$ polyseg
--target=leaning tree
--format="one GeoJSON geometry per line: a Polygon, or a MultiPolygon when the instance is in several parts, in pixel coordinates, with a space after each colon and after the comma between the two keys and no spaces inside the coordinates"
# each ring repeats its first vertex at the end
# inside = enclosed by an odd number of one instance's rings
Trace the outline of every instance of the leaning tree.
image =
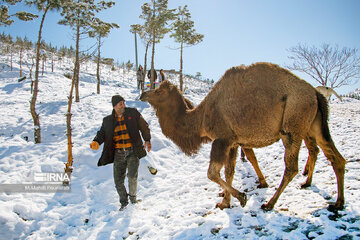
{"type": "Polygon", "coordinates": [[[48,0],[44,1],[32,0],[26,0],[26,4],[35,6],[42,14],[38,35],[38,38],[36,46],[36,54],[35,75],[34,86],[32,98],[30,104],[30,109],[34,124],[34,139],[35,143],[41,143],[41,132],[39,115],[36,111],[36,105],[38,90],[39,75],[40,53],[40,48],[42,37],[42,30],[45,20],[47,13],[52,10],[59,10],[67,0],[48,0]]]}

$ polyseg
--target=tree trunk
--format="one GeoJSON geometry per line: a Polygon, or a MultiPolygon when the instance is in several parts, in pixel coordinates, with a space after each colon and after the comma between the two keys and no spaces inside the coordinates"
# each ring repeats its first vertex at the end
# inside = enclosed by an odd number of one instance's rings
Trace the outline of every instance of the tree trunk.
{"type": "MultiPolygon", "coordinates": [[[[70,93],[68,99],[68,110],[66,115],[67,131],[67,135],[68,155],[68,159],[66,164],[65,165],[65,173],[71,174],[72,170],[73,159],[72,150],[73,145],[72,140],[72,136],[71,119],[72,115],[71,111],[73,95],[73,91],[75,82],[75,78],[73,75],[70,93]]],[[[63,182],[66,184],[68,184],[68,182],[63,182]]]]}
{"type": "Polygon", "coordinates": [[[10,61],[11,73],[13,69],[12,61],[13,62],[12,58],[13,59],[11,46],[10,48],[10,61]]]}
{"type": "Polygon", "coordinates": [[[101,45],[101,38],[99,35],[98,40],[98,48],[97,65],[97,69],[96,73],[97,77],[97,94],[100,94],[100,65],[101,53],[100,49],[101,45]]]}
{"type": "Polygon", "coordinates": [[[19,61],[20,69],[20,79],[22,76],[22,52],[23,50],[24,49],[20,48],[20,63],[19,61]]]}
{"type": "Polygon", "coordinates": [[[46,60],[45,56],[41,59],[43,60],[42,63],[42,77],[44,73],[45,61],[46,60]]]}
{"type": "Polygon", "coordinates": [[[76,97],[75,98],[75,102],[80,102],[79,93],[79,71],[80,65],[79,54],[79,50],[80,32],[80,26],[79,22],[77,22],[76,29],[76,42],[75,59],[75,66],[74,70],[75,84],[75,93],[76,97]]]}
{"type": "Polygon", "coordinates": [[[150,44],[150,43],[149,41],[146,45],[145,56],[144,62],[144,66],[143,71],[144,71],[142,84],[142,93],[144,92],[145,86],[145,81],[147,73],[147,56],[148,48],[150,44]]]}
{"type": "Polygon", "coordinates": [[[150,89],[155,89],[155,80],[154,67],[154,63],[155,47],[155,31],[153,34],[153,40],[152,53],[151,68],[151,72],[150,76],[151,74],[150,83],[150,89]]]}
{"type": "Polygon", "coordinates": [[[183,70],[183,42],[181,42],[181,47],[180,62],[180,91],[183,91],[183,72],[182,74],[183,70]]]}
{"type": "MultiPolygon", "coordinates": [[[[32,81],[32,74],[33,68],[35,63],[33,57],[32,60],[30,71],[30,78],[32,81]]],[[[33,80],[32,83],[31,88],[33,85],[33,80]]],[[[32,94],[32,89],[31,92],[32,94]]]]}
{"type": "Polygon", "coordinates": [[[137,44],[137,38],[136,29],[134,34],[135,38],[135,50],[136,64],[136,68],[134,69],[138,69],[138,59],[137,44]]]}
{"type": "Polygon", "coordinates": [[[52,63],[52,74],[54,71],[54,55],[53,54],[51,55],[52,61],[51,59],[52,63]]]}
{"type": "Polygon", "coordinates": [[[35,79],[34,84],[33,95],[30,104],[30,109],[34,124],[34,140],[36,144],[41,142],[41,132],[39,116],[36,112],[35,106],[36,104],[38,89],[39,74],[40,54],[40,49],[41,37],[42,29],[46,14],[49,8],[50,7],[47,7],[44,12],[41,22],[38,35],[38,40],[36,50],[36,54],[35,75],[35,79]]]}

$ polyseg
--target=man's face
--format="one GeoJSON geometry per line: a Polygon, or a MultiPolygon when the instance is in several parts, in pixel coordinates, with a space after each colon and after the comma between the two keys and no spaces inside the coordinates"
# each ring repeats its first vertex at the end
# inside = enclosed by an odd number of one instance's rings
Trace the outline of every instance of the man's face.
{"type": "Polygon", "coordinates": [[[116,105],[115,104],[114,109],[118,116],[119,115],[120,115],[124,113],[125,109],[125,101],[121,101],[116,105]]]}

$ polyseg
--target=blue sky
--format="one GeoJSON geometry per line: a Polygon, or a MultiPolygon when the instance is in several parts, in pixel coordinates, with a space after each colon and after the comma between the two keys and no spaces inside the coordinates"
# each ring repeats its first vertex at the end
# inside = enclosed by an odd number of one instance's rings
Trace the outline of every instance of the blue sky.
{"type": "MultiPolygon", "coordinates": [[[[321,43],[337,44],[340,48],[345,47],[360,49],[360,1],[356,0],[244,0],[169,0],[169,8],[187,5],[191,13],[197,32],[205,35],[202,43],[184,50],[184,72],[190,74],[201,73],[203,77],[218,80],[227,69],[233,66],[263,61],[276,63],[282,66],[291,63],[287,49],[300,43],[320,47],[321,43]]],[[[134,37],[129,31],[129,25],[143,22],[139,17],[141,13],[141,5],[148,1],[138,0],[134,1],[126,0],[116,1],[115,7],[103,13],[104,20],[120,24],[120,29],[114,30],[105,41],[102,50],[102,56],[116,59],[120,62],[135,61],[134,37]]],[[[60,13],[52,13],[47,16],[43,31],[43,39],[57,46],[66,45],[74,45],[70,29],[56,24],[60,17],[60,13]]],[[[169,49],[178,47],[173,40],[166,37],[161,43],[156,45],[155,64],[156,69],[179,69],[179,51],[169,49]]],[[[15,36],[26,36],[33,41],[36,40],[39,27],[39,21],[30,22],[22,22],[18,21],[9,27],[0,27],[1,32],[9,33],[15,36]]],[[[145,47],[138,38],[138,50],[139,64],[143,64],[145,47]]],[[[360,87],[360,81],[355,85],[338,89],[339,93],[343,94],[360,87]]],[[[293,72],[297,75],[306,80],[315,86],[319,85],[309,77],[297,72],[293,72]]],[[[84,50],[89,46],[90,42],[83,42],[82,46],[84,50]]],[[[17,10],[20,6],[11,8],[11,12],[17,10]]],[[[148,64],[151,56],[149,51],[148,58],[148,64]]]]}

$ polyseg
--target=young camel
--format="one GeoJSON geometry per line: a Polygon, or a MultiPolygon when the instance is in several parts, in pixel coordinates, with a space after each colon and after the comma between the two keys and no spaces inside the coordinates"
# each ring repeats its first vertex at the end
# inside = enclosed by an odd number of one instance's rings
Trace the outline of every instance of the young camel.
{"type": "MultiPolygon", "coordinates": [[[[257,63],[247,67],[243,66],[233,67],[226,72],[200,104],[194,109],[188,109],[188,105],[176,87],[167,81],[163,82],[159,88],[143,93],[140,99],[148,102],[154,107],[163,133],[173,141],[187,155],[196,154],[202,143],[207,140],[212,141],[212,146],[208,171],[208,178],[217,183],[225,190],[222,203],[216,205],[222,209],[230,207],[231,195],[240,201],[241,206],[245,206],[247,200],[245,193],[240,192],[232,187],[237,150],[240,145],[249,159],[255,159],[251,155],[252,149],[267,146],[281,139],[285,148],[285,171],[281,183],[273,196],[266,204],[262,205],[262,209],[271,210],[288,184],[298,172],[298,155],[303,138],[309,150],[309,162],[315,161],[317,156],[317,145],[319,145],[332,165],[337,178],[338,192],[337,200],[333,208],[342,210],[344,203],[344,184],[345,160],[337,150],[330,136],[327,121],[328,112],[326,99],[309,84],[295,76],[290,72],[276,65],[268,63],[257,63]],[[220,169],[225,166],[225,182],[220,175],[220,169]]],[[[309,173],[313,170],[310,165],[309,173]]]]}

